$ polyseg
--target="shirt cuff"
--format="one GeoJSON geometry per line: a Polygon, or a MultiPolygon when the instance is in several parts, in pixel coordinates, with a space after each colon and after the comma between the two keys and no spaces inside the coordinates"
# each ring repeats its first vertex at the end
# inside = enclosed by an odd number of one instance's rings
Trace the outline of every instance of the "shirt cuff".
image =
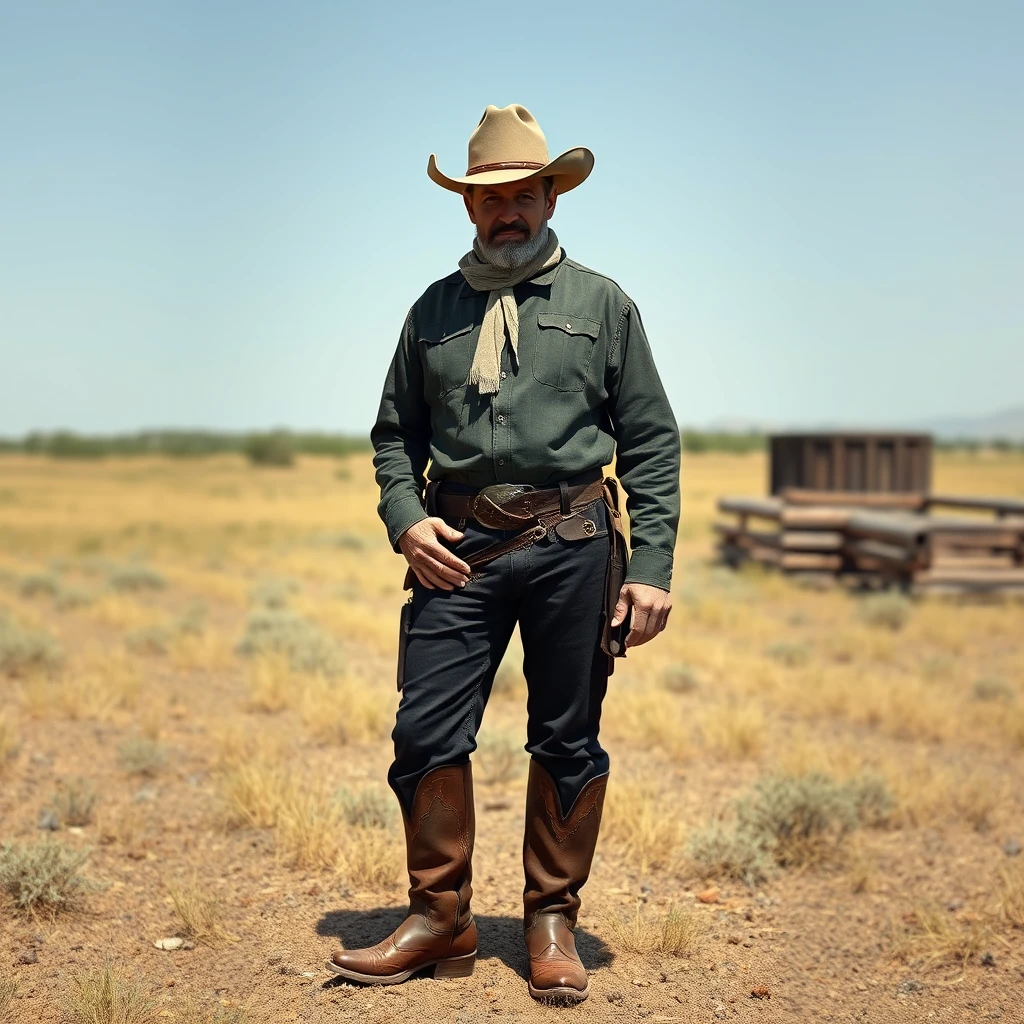
{"type": "Polygon", "coordinates": [[[396,552],[400,551],[398,540],[408,528],[427,517],[426,513],[417,497],[411,495],[407,497],[397,498],[388,505],[384,518],[388,536],[393,548],[396,552]]]}
{"type": "Polygon", "coordinates": [[[670,591],[673,565],[673,555],[657,548],[643,547],[632,551],[624,583],[640,583],[654,586],[666,591],[670,591]]]}

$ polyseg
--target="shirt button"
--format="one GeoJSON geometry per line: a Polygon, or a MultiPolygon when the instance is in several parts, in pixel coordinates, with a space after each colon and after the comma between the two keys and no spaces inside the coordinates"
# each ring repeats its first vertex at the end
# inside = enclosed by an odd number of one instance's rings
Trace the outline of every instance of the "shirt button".
{"type": "Polygon", "coordinates": [[[505,460],[501,458],[498,459],[498,464],[499,466],[504,465],[504,462],[505,460]]]}
{"type": "Polygon", "coordinates": [[[566,323],[565,327],[567,331],[572,329],[572,327],[571,323],[566,323]]]}
{"type": "Polygon", "coordinates": [[[505,421],[505,416],[503,415],[498,415],[497,419],[500,424],[503,424],[505,421]]]}
{"type": "Polygon", "coordinates": [[[507,378],[507,374],[505,371],[501,371],[500,375],[500,379],[504,380],[505,379],[507,378]]]}

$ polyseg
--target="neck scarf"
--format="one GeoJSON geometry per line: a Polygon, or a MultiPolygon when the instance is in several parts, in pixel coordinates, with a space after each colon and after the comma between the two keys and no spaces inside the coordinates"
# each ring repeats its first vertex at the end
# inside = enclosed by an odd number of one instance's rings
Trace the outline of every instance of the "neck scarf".
{"type": "Polygon", "coordinates": [[[513,361],[518,363],[519,317],[513,290],[514,286],[535,277],[543,270],[557,263],[561,257],[561,250],[555,233],[549,229],[547,243],[534,259],[524,266],[509,270],[487,262],[482,256],[476,239],[472,251],[462,257],[459,263],[462,274],[471,287],[479,291],[487,290],[489,294],[473,360],[466,383],[477,385],[480,394],[496,394],[499,389],[500,356],[507,332],[513,361]]]}

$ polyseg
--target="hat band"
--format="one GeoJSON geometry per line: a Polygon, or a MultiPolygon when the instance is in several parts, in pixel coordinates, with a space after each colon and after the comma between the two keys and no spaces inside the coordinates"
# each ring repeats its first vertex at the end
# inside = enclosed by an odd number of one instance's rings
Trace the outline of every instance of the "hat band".
{"type": "Polygon", "coordinates": [[[466,176],[493,170],[520,169],[538,170],[547,165],[543,163],[516,161],[511,162],[499,162],[480,165],[471,168],[466,172],[466,176]]]}

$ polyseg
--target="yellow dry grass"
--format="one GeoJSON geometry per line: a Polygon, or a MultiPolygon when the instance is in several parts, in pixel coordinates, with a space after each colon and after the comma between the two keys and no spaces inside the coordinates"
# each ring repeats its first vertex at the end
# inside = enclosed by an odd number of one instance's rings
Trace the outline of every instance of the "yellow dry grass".
{"type": "Polygon", "coordinates": [[[608,786],[602,825],[602,836],[617,848],[632,869],[644,874],[653,869],[669,869],[679,866],[684,836],[675,801],[671,794],[659,794],[652,783],[611,779],[608,786]]]}
{"type": "Polygon", "coordinates": [[[632,911],[607,914],[602,922],[601,930],[610,948],[616,952],[648,955],[657,953],[679,956],[690,954],[698,949],[708,930],[707,922],[695,909],[673,906],[662,912],[649,909],[639,901],[632,911]]]}

